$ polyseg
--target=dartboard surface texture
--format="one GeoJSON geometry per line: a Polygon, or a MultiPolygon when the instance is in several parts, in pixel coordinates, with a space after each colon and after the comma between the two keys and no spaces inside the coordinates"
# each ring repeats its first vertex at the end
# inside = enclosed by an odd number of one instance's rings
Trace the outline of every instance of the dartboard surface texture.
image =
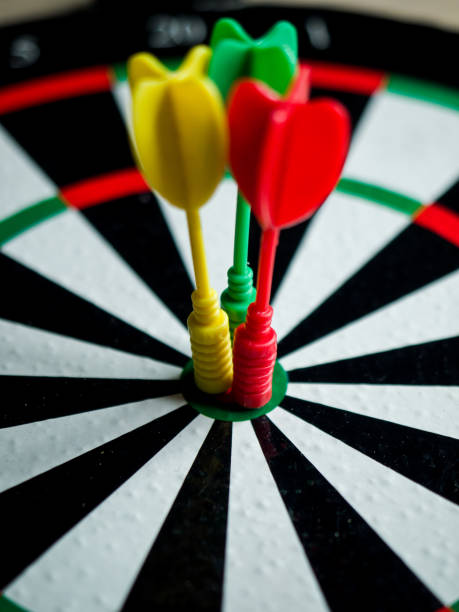
{"type": "MultiPolygon", "coordinates": [[[[273,286],[274,327],[279,337],[279,362],[288,376],[287,387],[270,412],[247,421],[202,414],[186,395],[182,373],[191,356],[185,321],[191,309],[192,267],[183,214],[149,191],[134,164],[127,137],[129,99],[124,62],[132,52],[149,49],[174,65],[190,45],[206,41],[218,14],[168,15],[85,13],[2,29],[0,37],[0,368],[0,611],[91,612],[159,610],[290,611],[416,611],[459,610],[458,408],[459,389],[459,74],[455,65],[459,36],[439,30],[337,12],[266,9],[232,12],[253,36],[260,36],[279,18],[289,19],[298,27],[301,59],[311,66],[312,97],[330,96],[343,102],[352,116],[353,135],[348,159],[336,190],[311,220],[282,233],[273,286]]],[[[228,175],[202,213],[212,283],[219,292],[224,289],[232,254],[236,185],[228,175]]],[[[259,231],[252,221],[249,260],[256,265],[259,231]]]]}

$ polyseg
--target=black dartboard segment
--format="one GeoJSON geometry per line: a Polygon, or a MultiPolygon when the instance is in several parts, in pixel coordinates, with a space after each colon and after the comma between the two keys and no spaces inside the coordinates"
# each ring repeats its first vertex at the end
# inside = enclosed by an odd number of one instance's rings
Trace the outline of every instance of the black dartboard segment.
{"type": "Polygon", "coordinates": [[[333,610],[377,610],[401,609],[412,607],[421,610],[433,610],[441,605],[398,558],[315,468],[265,416],[253,422],[254,428],[270,468],[299,537],[328,602],[333,610]],[[371,565],[380,568],[376,573],[372,571],[371,565]]]}
{"type": "Polygon", "coordinates": [[[193,287],[162,214],[156,198],[153,194],[142,194],[106,203],[84,211],[85,216],[136,272],[155,292],[164,303],[186,327],[186,321],[191,311],[191,294],[193,287]]]}
{"type": "Polygon", "coordinates": [[[168,346],[100,309],[96,306],[48,280],[4,255],[0,253],[0,268],[3,279],[9,279],[10,290],[0,305],[0,314],[3,318],[68,336],[132,353],[146,356],[178,365],[184,365],[187,358],[173,348],[168,346]],[[29,297],[34,296],[33,303],[29,297]]]}
{"type": "Polygon", "coordinates": [[[114,99],[110,91],[94,94],[81,96],[24,109],[1,117],[1,121],[18,142],[58,186],[65,186],[78,181],[119,169],[123,169],[132,165],[132,159],[127,140],[126,131],[114,99]]]}
{"type": "Polygon", "coordinates": [[[193,464],[157,539],[146,560],[123,608],[126,611],[136,611],[144,605],[156,610],[218,610],[221,604],[222,594],[231,450],[231,423],[215,422],[193,464]]]}
{"type": "Polygon", "coordinates": [[[459,385],[459,366],[457,360],[457,356],[459,349],[459,338],[455,337],[417,345],[410,346],[335,362],[293,370],[289,372],[289,381],[294,382],[321,382],[355,384],[425,385],[459,385]]]}
{"type": "Polygon", "coordinates": [[[352,413],[286,396],[281,404],[283,408],[341,440],[372,458],[456,503],[459,503],[459,463],[457,459],[459,451],[459,442],[451,438],[352,413]]]}
{"type": "MultiPolygon", "coordinates": [[[[307,231],[310,220],[309,219],[294,226],[286,229],[281,232],[277,248],[276,259],[273,277],[271,294],[273,300],[276,294],[280,284],[294,256],[303,237],[307,231]]],[[[260,228],[254,215],[251,215],[250,235],[248,259],[250,265],[254,273],[254,284],[256,287],[257,277],[258,256],[261,236],[260,228]]]]}
{"type": "Polygon", "coordinates": [[[12,488],[0,494],[0,503],[2,510],[2,545],[6,562],[1,570],[0,583],[3,588],[56,540],[69,530],[132,475],[187,425],[197,415],[190,407],[184,407],[140,428],[12,488]],[[24,543],[17,547],[18,538],[24,543]]]}
{"type": "Polygon", "coordinates": [[[30,376],[0,376],[0,386],[4,395],[8,400],[0,416],[0,428],[10,427],[85,412],[123,404],[176,394],[182,389],[178,380],[136,380],[81,378],[65,378],[30,376]]]}
{"type": "Polygon", "coordinates": [[[455,212],[459,212],[459,179],[447,192],[440,196],[438,200],[442,205],[455,212]]]}
{"type": "Polygon", "coordinates": [[[455,246],[421,227],[410,225],[312,313],[279,342],[278,351],[281,356],[293,351],[422,287],[459,268],[459,251],[455,246]]]}

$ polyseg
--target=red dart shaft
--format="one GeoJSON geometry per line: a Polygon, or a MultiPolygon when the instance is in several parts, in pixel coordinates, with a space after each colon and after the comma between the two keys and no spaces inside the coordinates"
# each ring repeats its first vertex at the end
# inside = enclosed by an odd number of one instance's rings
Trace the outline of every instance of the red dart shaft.
{"type": "Polygon", "coordinates": [[[256,304],[257,310],[263,311],[267,309],[270,301],[276,250],[279,238],[279,228],[268,228],[263,231],[262,236],[259,259],[257,285],[256,304]]]}
{"type": "Polygon", "coordinates": [[[270,228],[263,231],[259,257],[256,301],[249,306],[247,313],[246,323],[239,326],[235,332],[233,355],[234,376],[232,392],[234,400],[242,406],[255,409],[261,407],[269,401],[272,395],[272,380],[277,351],[276,335],[271,325],[273,311],[269,304],[271,291],[276,249],[279,237],[279,228],[270,228]]]}

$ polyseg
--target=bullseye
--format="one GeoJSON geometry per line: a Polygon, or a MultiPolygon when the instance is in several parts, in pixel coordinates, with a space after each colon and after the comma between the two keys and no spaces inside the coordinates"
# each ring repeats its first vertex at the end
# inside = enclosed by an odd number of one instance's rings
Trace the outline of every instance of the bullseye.
{"type": "Polygon", "coordinates": [[[270,396],[269,401],[257,409],[249,410],[234,402],[230,394],[219,396],[213,396],[206,394],[199,390],[194,381],[193,372],[193,363],[191,360],[185,367],[181,375],[182,385],[182,392],[187,402],[196,410],[200,413],[217,420],[235,422],[252,420],[257,418],[270,412],[280,405],[286,394],[288,383],[288,375],[280,363],[276,362],[270,384],[270,396]]]}

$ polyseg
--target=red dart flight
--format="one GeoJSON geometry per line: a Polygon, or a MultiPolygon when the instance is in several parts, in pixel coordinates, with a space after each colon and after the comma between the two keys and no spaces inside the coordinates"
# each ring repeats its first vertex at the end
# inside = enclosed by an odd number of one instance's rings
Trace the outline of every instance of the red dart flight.
{"type": "Polygon", "coordinates": [[[259,408],[270,400],[272,389],[272,377],[277,351],[276,336],[271,327],[272,309],[269,305],[276,247],[280,229],[294,225],[310,217],[324,201],[338,182],[349,145],[350,123],[347,111],[340,103],[330,99],[307,100],[309,88],[309,69],[302,67],[294,84],[286,97],[282,98],[262,83],[248,79],[240,81],[231,94],[228,110],[230,134],[230,162],[233,174],[241,191],[249,203],[263,231],[260,249],[256,300],[249,308],[246,322],[236,329],[234,344],[234,371],[233,396],[236,402],[248,408],[259,408]]]}

